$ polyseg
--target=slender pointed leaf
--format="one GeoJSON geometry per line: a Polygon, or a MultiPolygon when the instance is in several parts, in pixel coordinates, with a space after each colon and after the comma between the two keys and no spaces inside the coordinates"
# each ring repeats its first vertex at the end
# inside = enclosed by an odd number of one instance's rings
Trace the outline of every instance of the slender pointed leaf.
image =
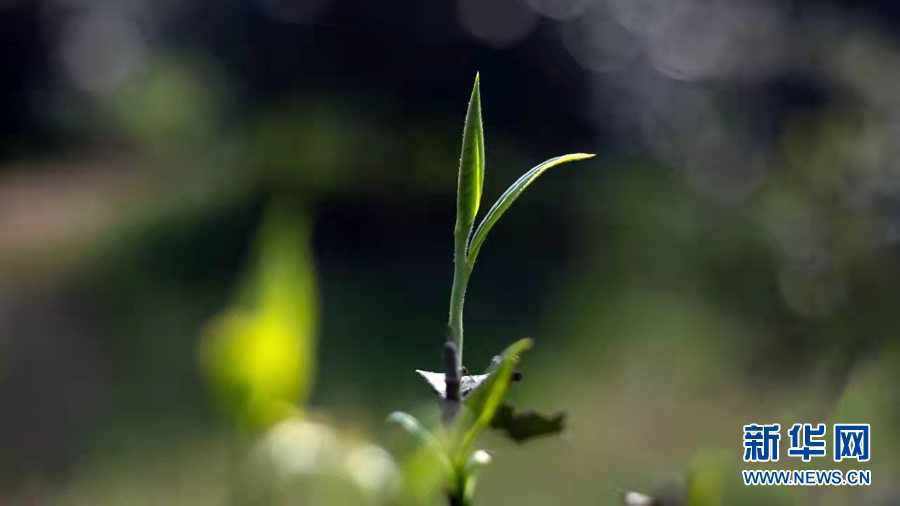
{"type": "Polygon", "coordinates": [[[485,424],[489,422],[501,404],[510,385],[519,357],[526,351],[532,347],[534,343],[532,339],[524,338],[512,344],[493,360],[488,371],[488,378],[469,394],[466,404],[470,411],[485,419],[485,424]]]}
{"type": "Polygon", "coordinates": [[[457,371],[462,364],[463,344],[463,309],[466,286],[468,281],[467,248],[480,203],[484,178],[485,158],[484,140],[481,113],[479,76],[477,74],[467,113],[463,136],[463,141],[458,178],[457,203],[457,219],[454,234],[454,274],[452,287],[448,325],[450,333],[449,339],[456,347],[457,371]]]}
{"type": "Polygon", "coordinates": [[[485,164],[485,153],[483,129],[481,114],[480,89],[480,77],[476,75],[466,118],[463,136],[463,141],[458,178],[456,235],[464,235],[467,241],[480,205],[483,184],[485,164]]]}
{"type": "Polygon", "coordinates": [[[404,412],[398,411],[392,413],[387,417],[387,421],[398,424],[402,427],[424,445],[434,447],[438,449],[442,447],[435,437],[414,416],[404,412]]]}
{"type": "Polygon", "coordinates": [[[439,457],[442,464],[448,472],[452,469],[450,462],[447,458],[445,450],[442,444],[415,417],[405,412],[398,411],[392,413],[387,417],[387,421],[396,423],[402,427],[410,434],[418,440],[424,447],[434,451],[439,457]]]}
{"type": "Polygon", "coordinates": [[[467,258],[467,263],[469,271],[473,268],[476,257],[489,231],[504,213],[527,187],[545,171],[555,166],[568,162],[590,158],[596,155],[590,154],[576,153],[552,158],[534,167],[523,175],[512,185],[501,196],[489,211],[476,230],[469,247],[469,252],[467,258]]]}

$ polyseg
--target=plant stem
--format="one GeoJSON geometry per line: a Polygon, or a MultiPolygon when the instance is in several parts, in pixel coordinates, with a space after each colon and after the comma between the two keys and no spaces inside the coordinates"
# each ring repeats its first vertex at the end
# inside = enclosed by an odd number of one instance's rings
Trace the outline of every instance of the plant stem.
{"type": "Polygon", "coordinates": [[[447,491],[448,505],[451,506],[471,506],[471,498],[466,494],[464,474],[458,473],[454,478],[455,483],[453,487],[447,491]]]}
{"type": "Polygon", "coordinates": [[[449,329],[450,333],[449,340],[455,344],[457,349],[457,362],[456,367],[458,371],[461,369],[463,353],[463,310],[464,300],[469,274],[467,263],[467,249],[468,235],[472,232],[470,224],[465,232],[458,229],[455,234],[454,274],[451,295],[449,321],[449,329]]]}
{"type": "Polygon", "coordinates": [[[454,342],[445,342],[443,358],[445,379],[445,396],[442,403],[439,398],[439,404],[443,411],[443,421],[449,427],[452,425],[459,411],[461,403],[460,392],[460,372],[457,348],[454,342]]]}
{"type": "Polygon", "coordinates": [[[449,506],[468,506],[464,498],[453,494],[448,494],[448,502],[449,506]]]}

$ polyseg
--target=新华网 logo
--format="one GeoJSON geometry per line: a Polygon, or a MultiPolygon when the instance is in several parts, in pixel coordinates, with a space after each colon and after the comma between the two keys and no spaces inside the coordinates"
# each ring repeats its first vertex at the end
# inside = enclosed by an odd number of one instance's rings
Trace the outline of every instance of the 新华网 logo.
{"type": "Polygon", "coordinates": [[[744,462],[777,462],[779,458],[780,425],[776,424],[764,425],[753,424],[744,426],[744,446],[745,450],[744,457],[744,462]]]}
{"type": "MultiPolygon", "coordinates": [[[[836,463],[846,459],[853,459],[859,462],[870,461],[870,424],[833,424],[833,458],[836,463]]],[[[745,462],[779,462],[780,424],[775,424],[752,424],[743,426],[744,434],[743,442],[745,462]]],[[[794,423],[788,431],[790,446],[787,452],[787,456],[800,458],[805,462],[810,462],[813,457],[824,457],[827,453],[827,430],[825,424],[818,425],[794,423]]]]}
{"type": "Polygon", "coordinates": [[[845,459],[855,459],[859,462],[865,462],[870,460],[870,424],[834,424],[834,461],[839,462],[845,459]]]}

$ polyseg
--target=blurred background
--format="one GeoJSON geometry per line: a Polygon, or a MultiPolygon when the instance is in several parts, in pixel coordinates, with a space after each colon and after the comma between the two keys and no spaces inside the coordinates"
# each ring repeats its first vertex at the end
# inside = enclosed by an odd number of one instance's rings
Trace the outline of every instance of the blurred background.
{"type": "Polygon", "coordinates": [[[457,168],[464,115],[475,72],[481,73],[487,156],[483,211],[523,172],[545,159],[570,152],[598,153],[595,159],[552,169],[497,224],[481,253],[467,295],[465,364],[478,372],[508,343],[531,336],[538,346],[520,365],[525,377],[515,394],[521,405],[569,412],[568,434],[517,446],[491,436],[484,443],[498,452],[481,479],[477,505],[614,505],[624,491],[692,483],[695,504],[885,505],[900,502],[900,160],[900,6],[888,0],[396,0],[0,0],[0,505],[390,504],[409,437],[382,421],[394,409],[429,416],[434,397],[414,369],[439,370],[451,281],[457,168]],[[873,457],[867,465],[787,458],[759,469],[872,469],[871,487],[744,487],[740,481],[743,424],[871,423],[873,457]]]}

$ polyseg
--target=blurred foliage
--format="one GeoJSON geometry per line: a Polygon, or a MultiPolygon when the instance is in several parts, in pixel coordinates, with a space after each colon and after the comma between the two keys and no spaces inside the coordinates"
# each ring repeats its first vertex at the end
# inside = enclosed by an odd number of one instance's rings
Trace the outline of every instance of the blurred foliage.
{"type": "Polygon", "coordinates": [[[211,384],[230,406],[238,420],[250,428],[265,427],[288,414],[294,405],[304,406],[312,390],[315,370],[317,315],[318,308],[313,260],[309,250],[310,228],[302,217],[276,207],[267,219],[259,233],[254,267],[243,283],[231,308],[210,325],[200,351],[202,364],[211,384]]]}
{"type": "Polygon", "coordinates": [[[164,54],[158,56],[141,72],[116,90],[112,112],[118,131],[132,135],[154,149],[170,151],[174,149],[196,148],[210,141],[222,119],[225,90],[223,86],[224,80],[211,66],[212,62],[208,58],[190,57],[185,54],[164,54]]]}

